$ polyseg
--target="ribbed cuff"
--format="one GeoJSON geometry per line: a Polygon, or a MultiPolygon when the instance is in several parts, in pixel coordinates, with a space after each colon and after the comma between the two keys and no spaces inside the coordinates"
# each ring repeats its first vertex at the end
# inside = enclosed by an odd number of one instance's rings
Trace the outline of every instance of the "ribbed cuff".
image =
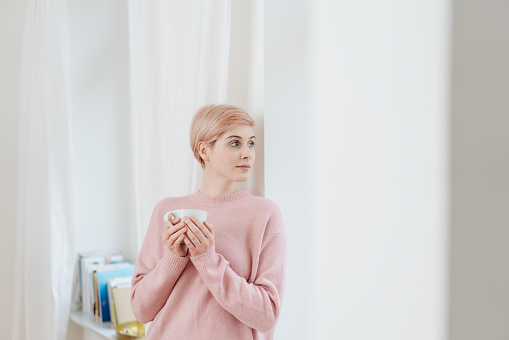
{"type": "Polygon", "coordinates": [[[215,265],[217,261],[217,255],[215,251],[215,247],[214,245],[211,249],[199,255],[190,258],[192,262],[195,266],[198,271],[206,270],[208,268],[215,265]]]}
{"type": "Polygon", "coordinates": [[[164,266],[169,269],[173,271],[182,271],[185,267],[189,261],[190,256],[188,255],[184,257],[179,257],[181,256],[176,255],[168,249],[167,250],[161,260],[162,261],[164,266]]]}

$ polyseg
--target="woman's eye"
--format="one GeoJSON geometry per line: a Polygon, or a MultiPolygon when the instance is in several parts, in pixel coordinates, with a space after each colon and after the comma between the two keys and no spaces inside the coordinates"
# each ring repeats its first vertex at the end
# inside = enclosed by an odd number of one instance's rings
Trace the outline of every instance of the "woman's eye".
{"type": "MultiPolygon", "coordinates": [[[[235,141],[233,142],[229,144],[235,147],[239,146],[239,142],[237,141],[235,141]]],[[[256,146],[255,145],[255,142],[251,142],[248,144],[252,147],[256,146]]]]}

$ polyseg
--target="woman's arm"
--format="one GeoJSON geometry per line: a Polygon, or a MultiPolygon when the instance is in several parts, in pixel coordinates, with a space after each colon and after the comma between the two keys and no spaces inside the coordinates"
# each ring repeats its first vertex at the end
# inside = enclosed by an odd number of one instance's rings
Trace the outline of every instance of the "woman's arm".
{"type": "Polygon", "coordinates": [[[189,256],[181,257],[176,255],[165,245],[161,239],[162,231],[166,228],[163,223],[163,218],[162,213],[158,203],[154,209],[147,233],[137,258],[135,269],[131,284],[132,289],[131,298],[131,304],[134,316],[142,323],[151,322],[165,304],[172,291],[174,286],[189,260],[189,256]]]}
{"type": "Polygon", "coordinates": [[[286,254],[286,238],[284,233],[265,235],[263,242],[257,275],[253,283],[248,283],[246,279],[236,274],[230,266],[228,261],[221,255],[215,252],[215,247],[200,255],[190,258],[197,269],[205,283],[219,304],[246,325],[263,333],[267,332],[274,328],[280,313],[284,285],[286,254]]]}
{"type": "Polygon", "coordinates": [[[213,228],[207,221],[203,224],[193,218],[194,224],[188,222],[189,228],[192,232],[190,239],[186,238],[191,254],[191,260],[217,302],[225,309],[246,325],[263,333],[267,332],[274,328],[280,313],[284,285],[286,261],[286,238],[279,209],[276,209],[266,228],[271,233],[264,235],[260,252],[256,277],[254,282],[250,283],[243,277],[234,272],[229,263],[223,256],[215,252],[213,228]]]}

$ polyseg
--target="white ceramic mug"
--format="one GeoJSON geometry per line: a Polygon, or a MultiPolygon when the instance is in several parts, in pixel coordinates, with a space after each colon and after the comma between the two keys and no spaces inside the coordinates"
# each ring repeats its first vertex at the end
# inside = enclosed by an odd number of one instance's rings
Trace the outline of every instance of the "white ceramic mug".
{"type": "Polygon", "coordinates": [[[172,219],[176,218],[180,218],[180,221],[182,221],[184,216],[188,216],[192,214],[196,216],[202,223],[207,220],[207,212],[205,211],[193,209],[177,209],[179,210],[174,210],[166,213],[164,216],[164,221],[168,226],[172,226],[172,225],[168,218],[170,214],[173,216],[172,219]]]}

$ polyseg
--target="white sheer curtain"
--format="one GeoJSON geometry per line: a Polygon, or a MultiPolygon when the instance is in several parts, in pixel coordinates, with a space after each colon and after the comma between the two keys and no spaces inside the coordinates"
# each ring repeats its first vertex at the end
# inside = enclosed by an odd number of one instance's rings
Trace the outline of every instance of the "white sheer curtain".
{"type": "Polygon", "coordinates": [[[209,103],[225,103],[227,91],[231,13],[231,0],[197,0],[189,1],[169,0],[151,1],[129,0],[129,11],[131,72],[131,100],[135,194],[136,204],[138,249],[141,245],[155,203],[163,197],[187,195],[199,189],[204,171],[192,155],[189,142],[189,131],[191,119],[198,108],[209,103]]]}
{"type": "Polygon", "coordinates": [[[68,62],[68,37],[65,0],[28,0],[21,69],[19,165],[18,212],[16,255],[15,293],[12,339],[65,339],[70,308],[74,256],[71,151],[69,67],[68,62]]]}

